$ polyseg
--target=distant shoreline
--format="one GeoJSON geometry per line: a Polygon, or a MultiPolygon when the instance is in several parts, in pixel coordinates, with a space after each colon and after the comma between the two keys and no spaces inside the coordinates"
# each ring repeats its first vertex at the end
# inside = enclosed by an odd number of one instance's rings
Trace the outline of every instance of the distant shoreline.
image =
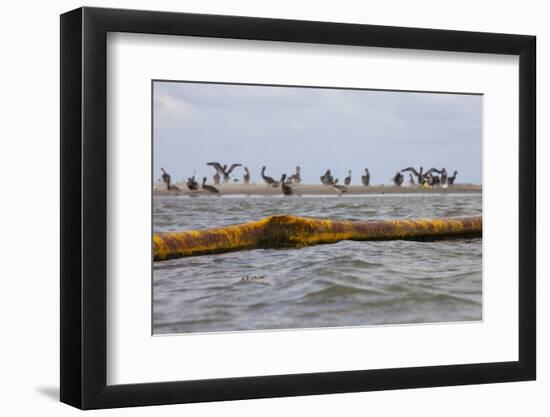
{"type": "MultiPolygon", "coordinates": [[[[471,184],[456,184],[444,188],[440,186],[429,187],[411,186],[401,186],[403,187],[381,185],[373,186],[366,186],[352,185],[348,186],[346,194],[352,195],[373,194],[455,194],[482,193],[482,186],[471,184]]],[[[265,184],[246,184],[223,183],[215,186],[219,190],[221,195],[282,195],[281,187],[269,187],[265,184]]],[[[184,182],[175,184],[181,191],[168,191],[163,183],[154,183],[153,196],[166,196],[170,195],[177,196],[206,195],[211,193],[202,190],[194,191],[189,190],[184,182]]],[[[327,186],[319,184],[303,184],[292,187],[296,195],[338,195],[337,191],[331,186],[327,186]]]]}

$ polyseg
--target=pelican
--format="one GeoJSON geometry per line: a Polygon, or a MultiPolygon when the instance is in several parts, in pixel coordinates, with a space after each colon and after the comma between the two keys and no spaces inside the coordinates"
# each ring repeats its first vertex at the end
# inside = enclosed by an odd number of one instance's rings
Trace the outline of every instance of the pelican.
{"type": "Polygon", "coordinates": [[[221,177],[219,172],[218,171],[214,174],[213,179],[215,185],[219,185],[220,183],[221,177]]]}
{"type": "Polygon", "coordinates": [[[281,189],[284,195],[289,196],[293,194],[293,190],[291,184],[289,183],[285,183],[286,178],[287,178],[286,174],[283,174],[280,180],[281,189]]]}
{"type": "Polygon", "coordinates": [[[440,182],[441,184],[446,185],[448,180],[448,175],[445,167],[440,170],[438,170],[434,168],[431,168],[426,174],[433,172],[440,174],[440,177],[434,176],[434,180],[436,183],[440,182]]]}
{"type": "Polygon", "coordinates": [[[349,186],[351,182],[351,175],[352,171],[350,170],[348,171],[348,175],[344,180],[344,184],[347,186],[349,186]]]}
{"type": "Polygon", "coordinates": [[[364,186],[369,186],[370,182],[370,174],[368,168],[365,168],[365,175],[361,177],[362,182],[364,186]]]}
{"type": "Polygon", "coordinates": [[[441,173],[441,183],[445,185],[447,184],[448,176],[447,172],[445,167],[444,166],[441,170],[440,175],[441,173]]]}
{"type": "Polygon", "coordinates": [[[171,188],[171,176],[163,169],[165,168],[161,168],[162,174],[162,180],[166,185],[168,190],[172,189],[171,188]]]}
{"type": "Polygon", "coordinates": [[[432,172],[441,173],[441,171],[440,171],[435,168],[431,168],[426,172],[425,176],[427,179],[428,185],[434,186],[435,185],[440,185],[441,183],[441,178],[437,175],[433,175],[432,172]]]}
{"type": "Polygon", "coordinates": [[[239,163],[232,164],[230,168],[228,169],[227,170],[227,165],[223,165],[223,166],[218,162],[208,162],[207,165],[212,166],[215,168],[218,174],[223,175],[223,179],[225,183],[229,181],[231,172],[237,167],[239,167],[243,165],[239,163]]]}
{"type": "Polygon", "coordinates": [[[224,180],[227,167],[227,165],[220,166],[222,165],[216,162],[210,162],[206,164],[215,168],[216,172],[213,177],[214,184],[219,185],[221,180],[221,175],[224,175],[224,180]]]}
{"type": "Polygon", "coordinates": [[[401,173],[405,172],[409,172],[408,171],[413,173],[413,175],[417,177],[418,184],[421,185],[423,184],[427,181],[426,174],[423,174],[423,167],[421,166],[418,172],[416,169],[412,167],[405,168],[400,171],[401,173]]]}
{"type": "Polygon", "coordinates": [[[453,176],[449,176],[447,179],[448,186],[449,185],[453,185],[455,180],[458,173],[459,172],[455,170],[453,174],[453,176]]]}
{"type": "Polygon", "coordinates": [[[413,177],[412,173],[409,173],[409,186],[413,186],[416,185],[415,181],[413,177]]]}
{"type": "Polygon", "coordinates": [[[216,187],[208,185],[206,183],[207,178],[203,176],[202,189],[212,194],[219,194],[219,190],[216,187]]]}
{"type": "Polygon", "coordinates": [[[323,185],[327,185],[327,181],[331,174],[331,173],[330,169],[327,169],[325,173],[320,177],[321,182],[323,185]]]}
{"type": "Polygon", "coordinates": [[[294,174],[287,178],[292,183],[300,184],[301,182],[301,167],[297,165],[295,174],[294,174]]]}
{"type": "Polygon", "coordinates": [[[270,186],[274,187],[278,186],[278,184],[272,177],[268,176],[265,175],[266,166],[263,166],[261,171],[261,175],[263,179],[269,187],[270,186]]]}
{"type": "Polygon", "coordinates": [[[427,179],[427,183],[426,184],[430,186],[440,185],[441,183],[440,177],[436,175],[434,176],[433,174],[429,173],[426,174],[427,179]]]}
{"type": "Polygon", "coordinates": [[[327,170],[324,175],[320,177],[321,181],[323,185],[334,185],[336,182],[333,177],[329,168],[327,170]]]}
{"type": "Polygon", "coordinates": [[[396,186],[401,186],[404,180],[404,176],[398,171],[392,179],[392,180],[396,186]]]}
{"type": "Polygon", "coordinates": [[[199,185],[197,181],[195,179],[195,175],[191,176],[193,177],[188,178],[186,184],[189,190],[193,190],[191,191],[197,190],[199,189],[199,185]]]}
{"type": "Polygon", "coordinates": [[[435,184],[443,184],[443,185],[447,184],[448,179],[448,175],[446,169],[447,168],[441,168],[443,169],[439,170],[435,168],[429,168],[431,169],[427,171],[425,175],[427,176],[431,175],[433,177],[432,182],[435,184]],[[435,172],[438,174],[440,174],[440,176],[434,175],[430,173],[435,172]]]}
{"type": "Polygon", "coordinates": [[[337,182],[338,182],[337,178],[334,182],[333,187],[337,193],[341,196],[344,193],[348,191],[347,187],[343,185],[338,185],[337,182]]]}
{"type": "Polygon", "coordinates": [[[243,180],[244,184],[249,184],[250,180],[250,173],[248,167],[244,167],[245,173],[243,176],[243,180]]]}

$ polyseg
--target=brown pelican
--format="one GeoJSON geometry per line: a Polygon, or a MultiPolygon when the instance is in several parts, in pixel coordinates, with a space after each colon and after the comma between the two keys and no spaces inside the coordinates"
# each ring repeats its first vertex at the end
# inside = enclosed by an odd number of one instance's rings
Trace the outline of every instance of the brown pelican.
{"type": "Polygon", "coordinates": [[[427,182],[423,185],[427,185],[426,184],[430,186],[440,185],[441,183],[440,177],[431,173],[426,173],[427,182]]]}
{"type": "Polygon", "coordinates": [[[248,168],[246,167],[244,167],[245,173],[243,176],[243,180],[244,184],[249,184],[250,180],[250,173],[248,168]]]}
{"type": "Polygon", "coordinates": [[[364,186],[369,186],[370,182],[370,174],[368,168],[365,168],[365,175],[361,177],[362,182],[364,186]]]}
{"type": "Polygon", "coordinates": [[[453,176],[449,176],[447,179],[447,183],[450,185],[453,185],[455,180],[458,173],[459,172],[455,170],[453,174],[453,176]]]}
{"type": "Polygon", "coordinates": [[[421,166],[419,171],[416,171],[416,169],[412,167],[409,167],[401,170],[401,173],[409,171],[413,173],[413,175],[417,177],[418,184],[421,185],[427,182],[426,174],[423,174],[423,167],[421,166]]]}
{"type": "Polygon", "coordinates": [[[287,178],[290,182],[291,183],[301,184],[301,167],[297,165],[295,174],[294,174],[287,178]]]}
{"type": "Polygon", "coordinates": [[[333,187],[337,193],[341,196],[344,193],[348,191],[347,187],[343,185],[339,185],[337,184],[338,180],[337,178],[334,182],[333,187]]]}
{"type": "Polygon", "coordinates": [[[188,178],[186,184],[189,190],[193,190],[191,191],[197,190],[199,189],[199,185],[197,181],[195,179],[195,175],[191,176],[193,177],[188,178]]]}
{"type": "Polygon", "coordinates": [[[234,168],[242,166],[242,164],[238,163],[232,164],[230,168],[228,169],[227,170],[227,165],[223,165],[223,167],[220,163],[216,162],[208,162],[207,165],[212,166],[213,166],[220,175],[223,175],[223,178],[224,182],[228,182],[230,178],[230,175],[234,168]]]}
{"type": "Polygon", "coordinates": [[[287,178],[286,174],[283,174],[280,180],[281,188],[282,191],[284,195],[288,196],[293,194],[293,190],[291,185],[289,184],[291,183],[286,183],[285,180],[287,178]]]}
{"type": "Polygon", "coordinates": [[[163,169],[165,168],[161,168],[162,174],[162,180],[166,185],[168,190],[172,189],[171,188],[171,176],[163,169]]]}
{"type": "Polygon", "coordinates": [[[220,183],[221,177],[219,172],[218,171],[214,174],[213,179],[215,185],[219,185],[220,183]]]}
{"type": "Polygon", "coordinates": [[[325,185],[333,185],[337,183],[338,181],[338,179],[334,179],[334,178],[332,175],[330,170],[327,170],[328,174],[328,175],[325,179],[325,185]]]}
{"type": "Polygon", "coordinates": [[[447,184],[448,176],[447,172],[445,167],[443,168],[442,168],[440,172],[441,176],[441,183],[443,184],[447,184]]]}
{"type": "Polygon", "coordinates": [[[223,166],[217,162],[210,162],[206,164],[209,166],[213,166],[216,171],[217,174],[224,174],[227,168],[227,165],[223,165],[223,166]]]}
{"type": "Polygon", "coordinates": [[[446,169],[447,168],[441,168],[443,169],[439,170],[435,168],[429,168],[431,169],[427,171],[425,175],[428,176],[432,173],[435,183],[447,184],[448,175],[446,169]],[[440,174],[440,177],[436,176],[433,175],[432,172],[437,172],[435,173],[440,174]]]}
{"type": "Polygon", "coordinates": [[[326,185],[326,180],[327,178],[330,174],[330,170],[327,170],[320,178],[321,183],[324,185],[326,185]]]}
{"type": "Polygon", "coordinates": [[[398,171],[392,179],[392,180],[396,186],[401,186],[404,180],[404,176],[398,171]]]}
{"type": "Polygon", "coordinates": [[[323,185],[333,185],[335,182],[330,170],[328,168],[324,175],[321,176],[320,179],[323,185]]]}
{"type": "Polygon", "coordinates": [[[414,186],[416,184],[414,179],[412,173],[409,173],[409,186],[414,186]]]}
{"type": "Polygon", "coordinates": [[[216,187],[208,185],[206,183],[207,178],[203,176],[202,189],[212,194],[219,194],[219,190],[216,187]]]}
{"type": "Polygon", "coordinates": [[[433,172],[440,173],[442,172],[440,171],[435,168],[431,168],[425,173],[425,177],[427,178],[428,185],[434,186],[435,185],[440,185],[441,183],[441,179],[438,175],[434,175],[432,174],[433,172]]]}
{"type": "Polygon", "coordinates": [[[268,186],[276,187],[278,186],[278,182],[276,181],[271,177],[265,175],[266,166],[263,166],[261,172],[261,176],[268,186]]]}
{"type": "Polygon", "coordinates": [[[348,175],[344,180],[344,184],[347,186],[349,186],[351,182],[351,175],[352,171],[350,170],[348,171],[348,175]]]}

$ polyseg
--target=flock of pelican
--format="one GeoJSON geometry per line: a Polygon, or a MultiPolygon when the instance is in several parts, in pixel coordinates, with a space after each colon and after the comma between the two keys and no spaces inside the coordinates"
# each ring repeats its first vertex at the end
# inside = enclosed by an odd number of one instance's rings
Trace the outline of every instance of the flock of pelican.
{"type": "Polygon", "coordinates": [[[392,179],[395,185],[401,186],[404,179],[403,172],[409,172],[409,184],[413,185],[417,184],[423,186],[437,186],[439,185],[444,186],[453,185],[457,175],[458,171],[455,170],[452,176],[448,175],[446,168],[442,168],[439,170],[435,168],[431,168],[424,173],[422,165],[418,171],[414,167],[410,167],[403,169],[395,175],[392,179]],[[415,183],[415,176],[417,181],[415,183]]]}
{"type": "MultiPolygon", "coordinates": [[[[454,184],[458,171],[455,170],[452,176],[448,175],[446,168],[431,168],[424,173],[422,165],[418,171],[413,167],[405,168],[397,172],[391,180],[395,186],[401,187],[405,178],[403,173],[409,172],[409,186],[417,186],[430,187],[439,186],[446,187],[454,184]]],[[[190,191],[196,191],[201,189],[211,194],[220,194],[219,190],[215,185],[219,185],[222,181],[226,183],[230,181],[238,182],[239,178],[232,178],[231,173],[238,167],[242,167],[241,163],[235,163],[231,165],[222,165],[218,162],[209,162],[205,164],[216,169],[213,178],[214,185],[205,184],[208,177],[203,177],[201,186],[197,181],[194,175],[186,180],[186,185],[190,191]]],[[[261,168],[261,177],[268,187],[281,188],[283,195],[292,195],[294,191],[293,187],[302,183],[301,167],[297,166],[294,174],[288,176],[284,172],[278,180],[266,174],[266,165],[261,168]]],[[[342,184],[338,184],[339,180],[333,176],[329,168],[320,177],[321,184],[333,187],[338,194],[346,193],[352,180],[352,172],[350,169],[342,184]]],[[[169,191],[180,191],[179,187],[171,183],[171,176],[161,167],[162,174],[161,178],[169,191]]],[[[360,181],[363,186],[370,186],[370,171],[366,167],[360,181]]],[[[245,185],[250,184],[251,175],[249,169],[245,165],[242,179],[245,185]]]]}

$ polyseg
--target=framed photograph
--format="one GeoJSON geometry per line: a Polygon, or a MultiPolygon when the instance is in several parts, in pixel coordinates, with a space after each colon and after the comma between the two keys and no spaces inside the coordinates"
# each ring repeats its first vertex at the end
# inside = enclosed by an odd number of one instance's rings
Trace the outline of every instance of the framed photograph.
{"type": "Polygon", "coordinates": [[[536,244],[535,37],[531,36],[227,16],[93,8],[82,8],[61,15],[61,402],[87,409],[533,380],[536,376],[536,244]]]}

